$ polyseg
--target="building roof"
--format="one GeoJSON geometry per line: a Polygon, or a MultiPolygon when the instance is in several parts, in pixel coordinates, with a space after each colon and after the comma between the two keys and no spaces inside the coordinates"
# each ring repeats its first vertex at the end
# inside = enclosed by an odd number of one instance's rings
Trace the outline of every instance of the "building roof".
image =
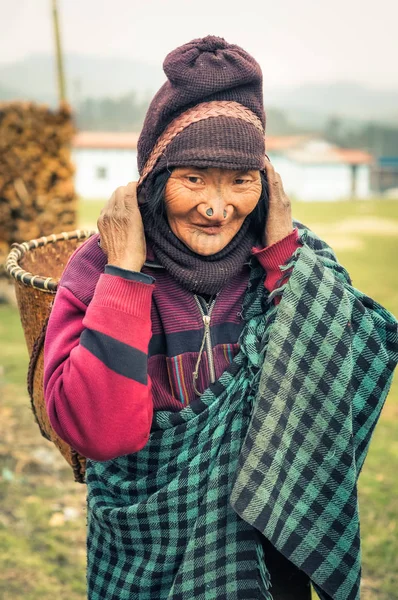
{"type": "Polygon", "coordinates": [[[358,164],[369,164],[373,162],[373,156],[369,153],[361,150],[355,149],[348,149],[336,148],[334,151],[340,158],[342,162],[353,165],[358,164]]]}
{"type": "Polygon", "coordinates": [[[279,136],[270,136],[266,135],[266,150],[269,152],[284,152],[298,147],[304,144],[309,140],[314,139],[314,135],[301,135],[279,136]]]}
{"type": "Polygon", "coordinates": [[[74,136],[72,144],[74,148],[114,149],[132,149],[136,151],[139,134],[132,132],[110,132],[88,131],[80,131],[74,136]]]}
{"type": "Polygon", "coordinates": [[[368,165],[372,163],[373,159],[372,155],[364,151],[356,149],[345,149],[332,145],[320,140],[316,141],[310,142],[300,147],[292,150],[288,150],[284,155],[296,163],[317,165],[322,164],[334,164],[357,165],[368,165]]]}
{"type": "MultiPolygon", "coordinates": [[[[80,131],[75,136],[73,140],[73,147],[78,148],[122,149],[136,149],[139,136],[139,133],[131,132],[111,132],[89,131],[80,131]]],[[[266,136],[266,145],[268,151],[286,151],[297,147],[309,140],[314,136],[302,135],[294,136],[266,136]]]]}
{"type": "MultiPolygon", "coordinates": [[[[282,154],[294,161],[299,163],[326,164],[332,163],[353,165],[370,164],[373,158],[369,153],[355,149],[343,149],[330,144],[324,140],[310,135],[297,135],[293,136],[266,136],[266,152],[282,154]]],[[[114,132],[80,131],[73,137],[73,148],[98,149],[125,149],[136,150],[139,134],[135,132],[114,132]]]]}

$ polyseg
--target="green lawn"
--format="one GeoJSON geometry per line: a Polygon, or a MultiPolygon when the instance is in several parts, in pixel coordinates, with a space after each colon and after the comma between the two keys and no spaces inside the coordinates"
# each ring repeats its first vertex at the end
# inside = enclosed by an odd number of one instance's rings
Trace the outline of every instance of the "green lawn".
{"type": "MultiPolygon", "coordinates": [[[[0,598],[6,600],[83,600],[85,596],[85,491],[83,486],[73,483],[71,473],[55,449],[41,437],[33,420],[25,387],[27,356],[17,310],[7,305],[0,305],[0,467],[0,598]]],[[[335,247],[339,259],[350,271],[354,284],[398,315],[398,270],[395,263],[398,252],[398,202],[381,200],[372,202],[294,203],[294,216],[312,228],[335,247]]],[[[398,499],[398,384],[396,378],[374,436],[359,486],[363,549],[363,599],[398,600],[398,538],[397,533],[398,499]]],[[[80,213],[81,226],[94,226],[103,202],[82,202],[80,213]]]]}
{"type": "Polygon", "coordinates": [[[88,227],[96,227],[96,223],[102,208],[106,201],[104,200],[91,200],[89,201],[80,201],[79,206],[79,222],[81,226],[88,227]]]}

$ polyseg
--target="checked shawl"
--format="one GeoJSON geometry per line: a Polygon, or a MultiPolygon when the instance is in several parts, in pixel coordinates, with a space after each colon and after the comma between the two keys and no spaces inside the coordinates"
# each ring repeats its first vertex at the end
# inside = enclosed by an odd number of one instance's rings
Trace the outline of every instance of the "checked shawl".
{"type": "Polygon", "coordinates": [[[239,341],[240,351],[218,381],[204,392],[200,398],[177,413],[156,412],[149,441],[141,452],[105,462],[88,461],[88,591],[90,600],[152,600],[271,599],[272,583],[265,564],[260,539],[263,534],[285,556],[309,576],[322,600],[359,600],[360,562],[359,522],[356,483],[367,452],[371,436],[387,394],[398,355],[397,322],[385,309],[352,287],[348,276],[328,246],[298,223],[304,247],[298,249],[287,266],[281,286],[270,297],[264,290],[264,273],[254,260],[243,309],[244,327],[239,341]],[[274,294],[283,295],[277,308],[271,301],[274,294]]]}

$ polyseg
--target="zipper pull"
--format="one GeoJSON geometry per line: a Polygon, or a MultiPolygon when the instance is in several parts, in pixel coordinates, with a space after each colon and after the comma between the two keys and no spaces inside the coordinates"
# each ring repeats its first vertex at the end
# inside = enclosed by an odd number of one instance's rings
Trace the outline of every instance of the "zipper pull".
{"type": "Polygon", "coordinates": [[[195,367],[193,374],[193,386],[195,393],[199,396],[201,396],[201,392],[197,389],[196,384],[199,374],[199,369],[201,360],[207,337],[207,333],[209,330],[210,317],[207,314],[202,316],[204,322],[205,328],[200,349],[195,367]]]}
{"type": "Polygon", "coordinates": [[[206,315],[203,315],[204,329],[204,339],[206,340],[208,357],[209,371],[210,379],[210,383],[215,383],[215,375],[213,357],[213,353],[211,344],[210,329],[210,322],[211,318],[210,314],[206,315]]]}
{"type": "Polygon", "coordinates": [[[206,334],[209,329],[210,323],[210,316],[208,315],[203,315],[203,321],[205,326],[206,334]]]}

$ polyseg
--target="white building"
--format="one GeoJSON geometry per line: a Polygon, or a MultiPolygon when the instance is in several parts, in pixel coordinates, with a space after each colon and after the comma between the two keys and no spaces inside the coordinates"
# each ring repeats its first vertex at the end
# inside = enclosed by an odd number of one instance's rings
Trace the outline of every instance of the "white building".
{"type": "Polygon", "coordinates": [[[76,167],[75,178],[75,187],[79,196],[89,199],[108,199],[116,188],[138,179],[137,160],[137,148],[138,134],[134,133],[86,132],[80,132],[73,138],[72,157],[76,167]]]}
{"type": "Polygon", "coordinates": [[[267,152],[276,170],[280,174],[287,194],[299,200],[310,201],[330,201],[351,198],[367,198],[371,195],[370,180],[371,167],[373,160],[371,155],[366,152],[355,149],[343,149],[333,145],[321,139],[316,139],[303,136],[291,136],[287,137],[267,137],[267,152]]]}
{"type": "MultiPolygon", "coordinates": [[[[281,175],[285,190],[292,198],[307,201],[329,201],[353,197],[366,198],[370,196],[370,169],[372,161],[372,156],[363,151],[342,149],[332,145],[323,140],[307,136],[268,136],[266,140],[267,152],[277,171],[281,175]]],[[[88,199],[107,199],[117,187],[138,179],[138,174],[136,161],[138,133],[80,132],[75,136],[73,144],[73,157],[76,168],[75,184],[78,195],[88,199]]]]}

